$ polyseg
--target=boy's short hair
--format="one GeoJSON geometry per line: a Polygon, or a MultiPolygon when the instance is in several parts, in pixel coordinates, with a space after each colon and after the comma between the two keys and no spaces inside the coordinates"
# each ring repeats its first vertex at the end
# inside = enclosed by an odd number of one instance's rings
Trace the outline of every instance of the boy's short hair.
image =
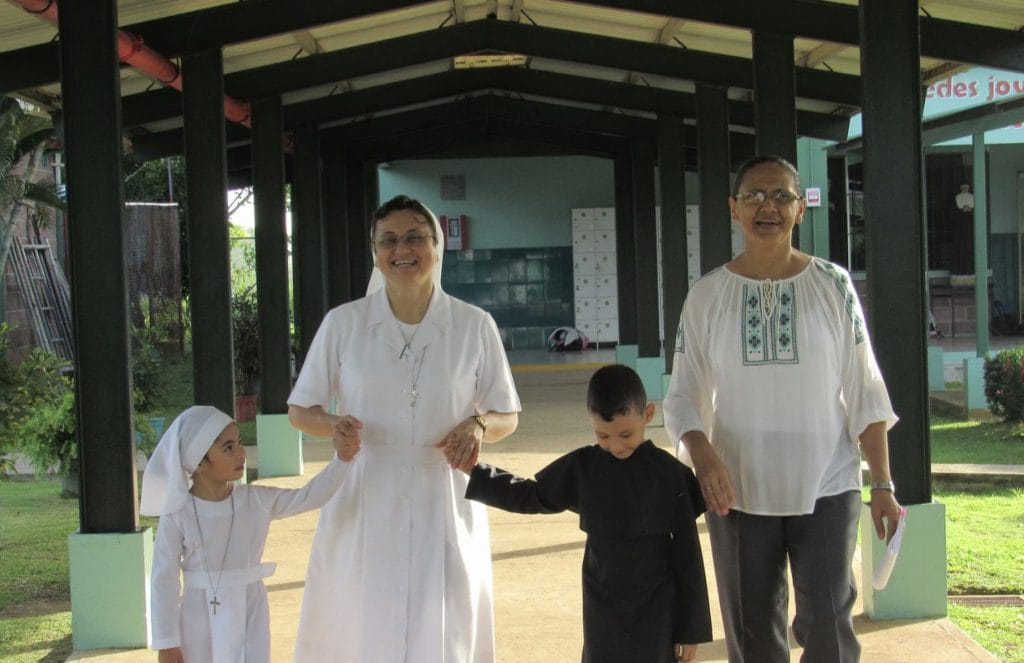
{"type": "Polygon", "coordinates": [[[590,379],[587,395],[587,406],[590,413],[598,415],[605,421],[612,421],[616,416],[630,413],[643,414],[647,404],[646,391],[638,374],[630,367],[620,364],[612,364],[598,369],[590,379]]]}

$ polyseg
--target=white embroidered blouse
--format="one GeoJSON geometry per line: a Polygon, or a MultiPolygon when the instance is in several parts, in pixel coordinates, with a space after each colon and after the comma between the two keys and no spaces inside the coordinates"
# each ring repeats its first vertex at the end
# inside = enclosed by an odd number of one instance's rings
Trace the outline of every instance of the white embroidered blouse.
{"type": "Polygon", "coordinates": [[[859,436],[870,423],[884,421],[889,428],[897,422],[865,328],[861,307],[848,272],[833,264],[815,257],[799,275],[778,281],[759,281],[736,275],[723,266],[696,281],[685,302],[677,334],[672,377],[664,402],[665,426],[683,462],[690,462],[680,437],[693,429],[704,432],[728,469],[737,491],[736,510],[758,515],[794,515],[812,513],[816,499],[861,487],[859,436]]]}

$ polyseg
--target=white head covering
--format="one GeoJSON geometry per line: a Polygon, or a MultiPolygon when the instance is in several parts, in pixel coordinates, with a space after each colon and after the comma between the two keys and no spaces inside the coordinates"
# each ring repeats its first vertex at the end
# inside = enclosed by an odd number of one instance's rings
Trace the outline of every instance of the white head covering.
{"type": "Polygon", "coordinates": [[[212,406],[192,406],[178,416],[163,435],[147,464],[143,476],[141,505],[140,510],[143,515],[160,516],[176,512],[184,506],[192,483],[191,476],[220,433],[232,422],[232,418],[212,406]]]}
{"type": "MultiPolygon", "coordinates": [[[[445,236],[441,228],[439,221],[432,211],[420,202],[432,225],[436,242],[434,248],[437,259],[432,274],[435,289],[440,290],[442,269],[444,240],[445,236]]],[[[371,263],[374,264],[368,284],[366,294],[371,295],[384,287],[385,283],[384,274],[375,266],[375,254],[371,244],[371,263]]],[[[409,208],[415,213],[419,214],[421,210],[409,208]]]]}

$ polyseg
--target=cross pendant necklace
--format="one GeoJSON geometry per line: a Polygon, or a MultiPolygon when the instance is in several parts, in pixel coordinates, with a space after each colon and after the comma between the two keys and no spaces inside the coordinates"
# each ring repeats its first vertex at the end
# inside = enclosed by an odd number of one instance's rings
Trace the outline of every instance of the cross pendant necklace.
{"type": "Polygon", "coordinates": [[[406,393],[410,400],[410,407],[415,407],[421,394],[417,391],[417,384],[423,365],[425,358],[425,349],[423,349],[418,357],[410,347],[423,323],[420,323],[415,326],[410,338],[405,339],[405,333],[401,324],[399,324],[399,330],[402,334],[403,338],[406,342],[399,356],[399,359],[405,359],[412,362],[410,386],[406,393]]]}
{"type": "Polygon", "coordinates": [[[196,524],[199,535],[203,564],[207,577],[209,585],[209,591],[212,592],[212,599],[208,602],[212,607],[213,614],[216,615],[218,606],[222,604],[218,601],[218,593],[230,544],[230,540],[233,529],[235,517],[235,509],[233,491],[230,493],[231,513],[231,518],[223,555],[217,577],[217,582],[214,584],[207,557],[206,545],[200,521],[194,493],[192,496],[192,501],[196,524]]]}

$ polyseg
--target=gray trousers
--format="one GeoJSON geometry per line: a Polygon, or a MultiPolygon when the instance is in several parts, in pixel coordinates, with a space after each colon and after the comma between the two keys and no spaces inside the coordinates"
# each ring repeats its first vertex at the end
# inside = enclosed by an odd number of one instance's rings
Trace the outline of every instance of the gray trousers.
{"type": "Polygon", "coordinates": [[[796,642],[803,647],[802,663],[857,663],[861,654],[853,627],[852,610],[857,594],[852,568],[862,496],[858,490],[816,500],[813,514],[794,516],[757,516],[733,510],[727,516],[719,517],[709,512],[706,516],[730,663],[789,663],[790,657],[787,630],[788,603],[787,564],[792,571],[796,611],[793,627],[796,642]]]}

